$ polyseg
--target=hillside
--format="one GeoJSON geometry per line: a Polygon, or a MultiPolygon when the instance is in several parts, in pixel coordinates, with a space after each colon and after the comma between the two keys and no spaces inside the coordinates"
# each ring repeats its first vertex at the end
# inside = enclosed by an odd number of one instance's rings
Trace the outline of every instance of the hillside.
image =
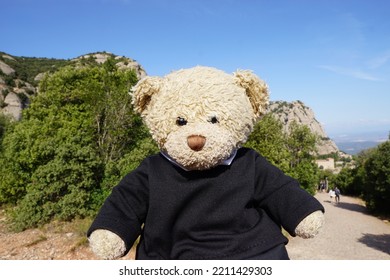
{"type": "Polygon", "coordinates": [[[139,78],[145,77],[146,73],[140,64],[134,60],[123,56],[119,56],[106,52],[86,54],[70,60],[47,58],[23,57],[14,56],[0,51],[0,111],[15,118],[13,119],[20,120],[22,109],[27,106],[32,95],[36,94],[38,83],[46,73],[51,73],[62,67],[70,65],[81,67],[85,65],[98,65],[105,62],[110,57],[115,58],[116,64],[119,68],[134,70],[139,78]]]}

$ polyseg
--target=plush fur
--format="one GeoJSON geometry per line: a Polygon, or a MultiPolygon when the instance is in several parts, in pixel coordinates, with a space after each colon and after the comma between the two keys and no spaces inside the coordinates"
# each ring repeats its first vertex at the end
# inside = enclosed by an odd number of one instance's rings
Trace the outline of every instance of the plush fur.
{"type": "Polygon", "coordinates": [[[124,241],[120,237],[114,233],[110,231],[101,229],[102,230],[97,230],[92,233],[89,239],[90,245],[95,255],[102,259],[115,259],[121,257],[125,253],[126,249],[124,241]]]}
{"type": "MultiPolygon", "coordinates": [[[[193,68],[176,71],[164,77],[146,77],[139,81],[131,92],[134,108],[142,117],[162,152],[170,159],[187,170],[203,170],[215,167],[230,157],[247,139],[255,124],[266,112],[269,100],[268,88],[265,82],[260,79],[250,71],[237,71],[231,75],[213,68],[197,66],[193,68]]],[[[111,232],[104,230],[96,230],[90,237],[91,246],[96,254],[102,258],[109,259],[120,257],[125,251],[125,246],[120,237],[111,232]]],[[[318,211],[307,216],[296,228],[296,234],[304,238],[314,237],[322,226],[324,220],[322,211],[318,211]]]]}

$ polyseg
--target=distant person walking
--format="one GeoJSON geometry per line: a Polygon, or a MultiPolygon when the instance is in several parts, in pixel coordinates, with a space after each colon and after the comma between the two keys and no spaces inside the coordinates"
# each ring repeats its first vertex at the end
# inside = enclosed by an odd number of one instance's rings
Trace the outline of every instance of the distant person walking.
{"type": "Polygon", "coordinates": [[[324,181],[325,187],[324,185],[325,189],[325,192],[328,192],[329,186],[328,179],[329,178],[325,177],[325,183],[324,181]]]}
{"type": "Polygon", "coordinates": [[[327,192],[328,190],[328,186],[327,177],[325,180],[321,180],[318,188],[321,192],[327,192]]]}
{"type": "Polygon", "coordinates": [[[332,202],[333,198],[334,196],[335,198],[335,192],[332,188],[329,192],[329,195],[332,202]]]}
{"type": "Polygon", "coordinates": [[[318,186],[318,191],[323,192],[324,188],[324,185],[323,180],[321,180],[318,186]]]}
{"type": "Polygon", "coordinates": [[[335,199],[336,203],[339,203],[340,201],[340,195],[341,193],[338,187],[336,187],[334,193],[335,191],[335,199]]]}

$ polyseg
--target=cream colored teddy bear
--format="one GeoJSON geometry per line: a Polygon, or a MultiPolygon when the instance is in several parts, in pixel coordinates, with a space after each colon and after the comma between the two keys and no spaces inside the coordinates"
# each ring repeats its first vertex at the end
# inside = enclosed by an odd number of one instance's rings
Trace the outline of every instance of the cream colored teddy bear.
{"type": "Polygon", "coordinates": [[[134,109],[140,114],[161,150],[159,154],[146,158],[138,168],[123,178],[107,199],[88,232],[90,244],[95,254],[104,259],[116,259],[127,253],[137,238],[141,235],[136,254],[136,259],[289,259],[285,246],[288,241],[281,231],[282,226],[292,235],[307,238],[314,237],[322,226],[324,209],[320,203],[300,187],[297,181],[287,176],[255,151],[241,147],[253,129],[254,125],[266,113],[269,97],[267,85],[250,71],[238,71],[231,75],[213,68],[199,66],[174,72],[164,77],[146,77],[138,82],[132,92],[134,109]]]}

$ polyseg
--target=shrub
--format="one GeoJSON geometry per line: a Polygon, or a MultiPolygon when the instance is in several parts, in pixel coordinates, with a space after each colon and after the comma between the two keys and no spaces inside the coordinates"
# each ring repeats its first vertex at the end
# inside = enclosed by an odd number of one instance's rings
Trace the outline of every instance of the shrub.
{"type": "Polygon", "coordinates": [[[366,202],[367,207],[372,211],[386,214],[390,214],[390,140],[386,142],[379,145],[370,155],[365,163],[364,167],[365,175],[365,179],[363,193],[363,197],[366,202]]]}
{"type": "Polygon", "coordinates": [[[281,122],[275,118],[272,114],[268,114],[256,125],[245,146],[252,148],[260,153],[269,161],[281,169],[282,171],[298,180],[303,188],[309,192],[314,194],[318,180],[318,168],[314,161],[313,155],[316,145],[317,137],[311,133],[307,126],[303,126],[293,122],[290,127],[289,134],[283,132],[283,126],[281,122]]]}
{"type": "Polygon", "coordinates": [[[139,158],[153,151],[147,144],[149,136],[139,117],[132,112],[131,99],[127,92],[137,80],[134,72],[118,70],[113,61],[109,60],[101,66],[90,66],[82,68],[66,67],[51,75],[47,75],[41,82],[39,94],[32,99],[29,108],[24,110],[22,120],[8,133],[4,136],[3,146],[7,147],[0,158],[0,204],[9,204],[14,205],[10,211],[14,229],[21,230],[43,224],[53,219],[66,220],[94,215],[113,185],[117,183],[125,169],[122,163],[127,157],[133,161],[132,169],[140,162],[139,158]]]}

